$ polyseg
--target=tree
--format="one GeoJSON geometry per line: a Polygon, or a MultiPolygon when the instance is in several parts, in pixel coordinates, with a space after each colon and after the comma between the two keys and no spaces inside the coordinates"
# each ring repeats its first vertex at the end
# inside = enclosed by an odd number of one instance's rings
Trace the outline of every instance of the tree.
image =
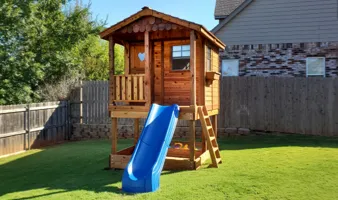
{"type": "MultiPolygon", "coordinates": [[[[98,36],[92,35],[85,40],[77,45],[74,49],[78,57],[82,58],[82,67],[84,74],[85,80],[108,80],[109,76],[109,57],[108,53],[109,49],[108,42],[104,40],[101,40],[98,36]]],[[[119,45],[115,45],[115,68],[116,74],[123,74],[124,70],[124,48],[119,45]]]]}
{"type": "MultiPolygon", "coordinates": [[[[7,104],[24,103],[41,100],[36,90],[43,85],[56,83],[63,79],[64,76],[70,77],[74,76],[78,77],[78,73],[83,73],[83,59],[79,55],[78,50],[74,50],[82,41],[86,41],[91,35],[97,35],[102,28],[104,24],[91,20],[90,15],[89,8],[77,6],[73,9],[65,11],[68,1],[64,0],[0,0],[0,104],[7,104]]],[[[106,58],[102,57],[100,53],[101,66],[103,66],[106,58]]],[[[93,78],[101,77],[95,75],[93,78]]]]}

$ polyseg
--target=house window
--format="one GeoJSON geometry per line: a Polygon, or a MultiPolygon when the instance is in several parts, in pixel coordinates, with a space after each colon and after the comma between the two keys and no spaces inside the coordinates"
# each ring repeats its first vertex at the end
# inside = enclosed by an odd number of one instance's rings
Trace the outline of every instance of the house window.
{"type": "Polygon", "coordinates": [[[173,46],[172,49],[172,70],[178,71],[176,70],[189,70],[190,68],[190,45],[183,45],[179,46],[173,46]]]}
{"type": "Polygon", "coordinates": [[[306,68],[307,76],[321,76],[325,77],[325,58],[323,57],[308,57],[306,60],[306,68]]]}
{"type": "Polygon", "coordinates": [[[208,72],[213,70],[211,70],[211,64],[212,66],[211,61],[211,52],[212,52],[210,47],[208,46],[207,45],[206,56],[206,69],[208,72]]]}
{"type": "Polygon", "coordinates": [[[226,60],[222,60],[222,76],[239,76],[239,60],[235,59],[230,59],[226,60]]]}

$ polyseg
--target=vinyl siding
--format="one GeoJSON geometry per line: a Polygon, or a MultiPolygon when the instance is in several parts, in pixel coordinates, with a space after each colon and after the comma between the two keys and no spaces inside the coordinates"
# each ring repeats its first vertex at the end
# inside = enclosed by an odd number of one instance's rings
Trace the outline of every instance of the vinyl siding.
{"type": "Polygon", "coordinates": [[[246,8],[227,24],[215,33],[222,41],[228,45],[255,44],[268,44],[281,43],[304,42],[321,42],[338,41],[338,0],[281,0],[277,1],[269,0],[255,0],[250,4],[246,8]]]}

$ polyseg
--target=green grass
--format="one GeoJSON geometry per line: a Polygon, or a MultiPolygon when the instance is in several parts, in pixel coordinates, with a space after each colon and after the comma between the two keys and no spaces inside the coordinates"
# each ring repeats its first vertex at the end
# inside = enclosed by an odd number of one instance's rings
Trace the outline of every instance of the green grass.
{"type": "MultiPolygon", "coordinates": [[[[331,138],[296,136],[252,136],[232,138],[219,141],[223,162],[219,169],[205,167],[197,171],[163,172],[160,183],[160,190],[154,193],[131,195],[125,194],[120,190],[123,171],[103,170],[108,164],[108,156],[110,149],[110,141],[89,141],[70,143],[40,150],[33,150],[16,156],[0,159],[0,199],[139,199],[338,199],[338,138],[331,138]]],[[[131,140],[121,140],[119,148],[127,147],[131,140]]]]}

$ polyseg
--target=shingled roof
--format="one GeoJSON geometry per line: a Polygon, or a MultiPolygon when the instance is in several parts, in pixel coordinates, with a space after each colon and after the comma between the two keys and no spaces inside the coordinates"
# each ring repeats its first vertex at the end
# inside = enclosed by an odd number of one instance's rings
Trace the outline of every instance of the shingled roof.
{"type": "Polygon", "coordinates": [[[214,12],[214,14],[216,19],[223,18],[224,18],[229,15],[245,1],[246,0],[216,0],[215,14],[214,12]]]}

